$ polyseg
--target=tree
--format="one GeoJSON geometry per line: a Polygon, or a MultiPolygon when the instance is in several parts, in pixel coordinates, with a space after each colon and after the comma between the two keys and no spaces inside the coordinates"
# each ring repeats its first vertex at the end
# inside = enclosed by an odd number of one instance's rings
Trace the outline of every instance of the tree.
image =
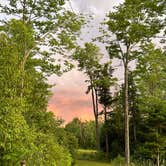
{"type": "Polygon", "coordinates": [[[19,60],[19,53],[15,46],[5,32],[1,32],[0,35],[0,77],[0,116],[1,120],[0,129],[0,163],[3,165],[15,165],[23,158],[30,155],[30,152],[34,150],[34,146],[33,142],[35,137],[33,130],[30,129],[25,120],[23,115],[24,109],[24,104],[21,99],[17,94],[18,85],[20,77],[18,66],[19,60]]]}
{"type": "Polygon", "coordinates": [[[142,116],[144,120],[144,124],[147,132],[146,132],[145,136],[148,136],[144,139],[146,140],[142,146],[140,147],[144,156],[153,160],[155,160],[155,165],[159,166],[161,162],[161,158],[163,158],[165,154],[165,144],[166,138],[164,134],[165,129],[166,111],[165,113],[166,108],[165,95],[166,94],[165,87],[166,82],[165,77],[166,79],[165,66],[165,52],[164,52],[159,48],[155,48],[155,46],[151,43],[143,45],[142,48],[142,54],[144,54],[144,56],[139,57],[136,70],[137,75],[135,79],[139,90],[140,95],[139,100],[140,101],[139,105],[142,116]],[[152,158],[149,156],[153,156],[152,158]]]}
{"type": "Polygon", "coordinates": [[[88,121],[82,122],[77,118],[75,118],[65,126],[65,130],[68,132],[73,134],[78,140],[78,144],[80,148],[93,149],[96,147],[95,136],[95,125],[94,121],[88,121]]]}
{"type": "MultiPolygon", "coordinates": [[[[54,1],[24,0],[22,1],[16,0],[14,1],[8,1],[5,5],[0,3],[0,10],[3,17],[9,15],[7,21],[1,20],[2,23],[0,27],[1,33],[1,39],[1,65],[2,69],[0,82],[1,86],[0,94],[1,98],[1,115],[5,121],[0,125],[0,129],[3,133],[0,143],[1,147],[1,155],[4,164],[8,163],[16,165],[18,163],[22,160],[26,160],[27,163],[33,165],[35,164],[44,165],[56,164],[61,165],[71,165],[71,157],[69,151],[69,142],[65,142],[66,147],[63,147],[58,141],[57,128],[56,121],[53,115],[46,112],[47,104],[50,94],[50,86],[47,82],[47,77],[51,74],[60,74],[63,72],[61,69],[59,64],[55,63],[55,59],[52,55],[61,53],[65,50],[72,50],[75,46],[76,36],[78,35],[83,19],[72,12],[66,10],[62,12],[64,1],[54,1]],[[42,50],[42,46],[47,46],[46,50],[42,50]],[[4,128],[8,128],[8,132],[5,132],[4,128]],[[9,145],[9,148],[4,146],[9,145]]],[[[68,71],[72,66],[66,62],[67,68],[68,71]]]]}
{"type": "Polygon", "coordinates": [[[113,86],[115,79],[112,78],[112,73],[108,73],[113,70],[111,68],[109,65],[109,63],[104,63],[106,64],[101,65],[100,71],[99,72],[98,77],[96,81],[99,101],[99,103],[103,105],[103,112],[100,113],[104,114],[105,131],[105,135],[106,151],[106,155],[108,158],[109,150],[108,133],[108,126],[107,128],[108,119],[107,117],[109,113],[108,110],[111,106],[113,102],[113,99],[111,95],[110,88],[112,86],[113,86]]]}
{"type": "Polygon", "coordinates": [[[133,133],[133,137],[134,141],[133,140],[135,147],[137,144],[137,126],[139,122],[140,118],[140,114],[138,106],[138,100],[139,96],[138,89],[135,82],[134,77],[134,72],[130,72],[129,75],[129,95],[128,93],[129,97],[129,112],[131,116],[131,118],[132,124],[131,124],[133,132],[131,133],[133,133]]]}
{"type": "Polygon", "coordinates": [[[126,0],[123,4],[119,5],[114,12],[110,12],[108,15],[108,21],[105,22],[108,26],[108,30],[111,32],[114,39],[111,41],[108,40],[108,45],[107,49],[109,53],[111,59],[113,58],[117,58],[123,62],[124,71],[125,105],[125,156],[127,165],[131,164],[130,163],[129,130],[129,106],[128,97],[129,99],[128,93],[129,89],[128,85],[128,81],[129,63],[137,58],[139,47],[141,43],[146,41],[150,39],[151,37],[160,32],[160,30],[162,27],[162,21],[159,21],[159,17],[155,17],[156,15],[158,16],[157,10],[162,9],[163,9],[163,1],[161,4],[157,4],[156,8],[151,8],[158,2],[148,1],[142,1],[138,0],[133,2],[132,0],[126,0]]]}
{"type": "MultiPolygon", "coordinates": [[[[21,75],[19,68],[18,68],[20,52],[18,50],[16,45],[10,37],[6,33],[2,32],[0,34],[0,96],[0,116],[1,120],[0,129],[0,165],[20,165],[20,161],[25,160],[27,164],[32,165],[51,165],[55,163],[59,165],[71,165],[71,156],[70,151],[74,146],[69,145],[70,142],[63,139],[63,143],[59,141],[60,134],[58,134],[60,122],[56,120],[52,113],[45,111],[46,107],[41,109],[41,107],[45,107],[46,101],[41,102],[43,99],[43,93],[40,97],[39,93],[35,93],[36,98],[38,102],[38,107],[36,106],[37,104],[32,102],[27,99],[28,98],[33,98],[32,94],[26,98],[28,101],[28,102],[22,99],[18,90],[20,85],[19,83],[21,75]],[[31,113],[29,109],[32,109],[31,113]]],[[[74,138],[68,136],[65,132],[64,134],[68,140],[72,140],[74,145],[74,138]]],[[[45,85],[42,81],[38,81],[38,77],[34,77],[33,81],[37,79],[36,83],[41,83],[45,85]]],[[[42,92],[47,92],[47,85],[42,90],[42,92]]],[[[26,90],[32,91],[31,90],[26,88],[26,90]]],[[[25,82],[29,84],[28,80],[25,82]]],[[[32,87],[35,85],[31,83],[32,87]]]]}
{"type": "Polygon", "coordinates": [[[101,56],[101,55],[99,52],[99,48],[95,45],[91,43],[85,43],[85,48],[77,47],[77,48],[74,54],[73,59],[77,60],[78,62],[78,66],[81,71],[85,71],[84,72],[88,77],[87,83],[88,81],[89,83],[89,84],[87,92],[88,94],[91,90],[92,101],[93,105],[93,111],[95,119],[96,129],[96,147],[99,151],[100,147],[99,124],[98,118],[99,114],[98,105],[98,100],[97,87],[95,81],[96,79],[97,81],[98,72],[100,67],[99,60],[101,56]]]}
{"type": "Polygon", "coordinates": [[[72,133],[78,140],[79,147],[80,145],[81,147],[84,143],[82,142],[84,142],[83,138],[84,140],[83,135],[83,130],[82,123],[78,118],[74,118],[72,121],[65,126],[66,131],[72,133]]]}
{"type": "Polygon", "coordinates": [[[114,102],[111,103],[111,113],[110,111],[107,115],[107,122],[106,124],[104,123],[101,130],[101,146],[104,151],[106,148],[106,138],[105,140],[106,132],[108,136],[108,140],[109,152],[110,156],[108,156],[112,159],[115,158],[119,155],[124,155],[123,149],[124,147],[124,126],[124,117],[123,108],[124,106],[123,101],[123,97],[121,89],[120,91],[116,92],[113,97],[114,101],[114,102]]]}
{"type": "MultiPolygon", "coordinates": [[[[73,49],[75,46],[76,36],[80,29],[83,22],[83,19],[78,16],[70,11],[64,10],[63,6],[66,2],[63,0],[54,1],[52,0],[47,1],[41,0],[43,1],[35,0],[28,0],[18,1],[20,0],[10,1],[5,5],[0,3],[0,10],[4,15],[8,15],[17,20],[13,20],[9,26],[5,27],[0,29],[4,29],[13,37],[14,41],[18,43],[18,48],[20,52],[20,72],[22,73],[21,84],[21,89],[20,94],[23,98],[24,94],[24,90],[26,67],[27,61],[31,59],[37,54],[40,54],[40,59],[42,59],[42,71],[48,73],[46,74],[56,73],[56,74],[60,72],[60,66],[56,64],[54,66],[53,63],[56,60],[51,57],[52,54],[62,53],[61,54],[65,52],[65,49],[73,49]],[[42,51],[41,46],[46,45],[49,49],[42,51]]],[[[40,61],[37,65],[41,66],[40,61]]],[[[69,66],[69,63],[64,63],[69,66]]],[[[4,22],[4,20],[0,20],[4,22]]]]}

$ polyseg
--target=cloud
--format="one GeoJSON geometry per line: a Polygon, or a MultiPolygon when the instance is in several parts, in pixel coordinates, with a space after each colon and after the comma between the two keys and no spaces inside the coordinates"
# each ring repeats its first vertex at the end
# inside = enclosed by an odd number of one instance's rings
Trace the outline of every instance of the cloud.
{"type": "Polygon", "coordinates": [[[54,76],[50,78],[49,82],[52,83],[56,83],[57,85],[52,89],[53,95],[50,100],[48,106],[48,110],[54,112],[55,115],[62,118],[67,122],[71,121],[74,117],[78,117],[82,119],[83,120],[89,120],[93,119],[93,111],[90,94],[85,94],[87,87],[86,82],[85,84],[86,77],[83,73],[78,71],[74,68],[73,70],[67,73],[66,73],[61,77],[56,77],[54,76]]]}
{"type": "Polygon", "coordinates": [[[92,107],[91,100],[90,96],[85,94],[80,94],[80,93],[79,89],[75,90],[73,89],[65,91],[66,90],[59,90],[55,91],[55,95],[53,96],[49,102],[48,109],[50,111],[54,112],[55,115],[62,118],[63,119],[67,122],[71,121],[74,117],[78,117],[84,120],[89,120],[93,119],[93,111],[92,107]]]}
{"type": "Polygon", "coordinates": [[[84,12],[92,12],[96,14],[97,15],[105,15],[105,13],[109,11],[114,7],[112,6],[117,6],[118,4],[123,2],[125,0],[72,0],[72,3],[75,9],[76,7],[79,11],[84,12]]]}

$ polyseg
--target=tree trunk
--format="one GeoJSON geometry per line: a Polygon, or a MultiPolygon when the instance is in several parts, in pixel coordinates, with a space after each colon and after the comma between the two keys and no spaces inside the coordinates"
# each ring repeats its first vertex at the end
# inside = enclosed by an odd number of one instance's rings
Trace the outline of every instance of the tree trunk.
{"type": "MultiPolygon", "coordinates": [[[[99,150],[100,150],[100,144],[99,131],[98,116],[98,114],[96,108],[98,109],[96,105],[95,98],[96,97],[95,94],[93,86],[91,90],[92,99],[93,109],[95,120],[95,127],[96,141],[96,149],[99,150]]],[[[92,86],[92,81],[91,84],[92,86]]]]}
{"type": "Polygon", "coordinates": [[[98,116],[99,118],[98,104],[98,96],[96,88],[95,91],[95,98],[96,102],[95,100],[96,104],[96,116],[95,114],[96,118],[95,116],[96,122],[96,134],[97,146],[97,150],[100,151],[100,136],[99,123],[98,116]]]}
{"type": "Polygon", "coordinates": [[[125,157],[127,166],[131,165],[130,164],[130,153],[129,138],[129,110],[128,95],[128,61],[126,57],[126,61],[124,65],[124,70],[126,71],[124,71],[125,87],[125,157]]]}
{"type": "MultiPolygon", "coordinates": [[[[109,149],[108,136],[108,131],[106,128],[106,134],[105,132],[106,136],[105,134],[105,140],[106,152],[106,156],[108,159],[109,153],[109,149]]],[[[106,124],[107,122],[107,110],[105,106],[104,108],[104,120],[106,125],[108,124],[106,124]]],[[[107,127],[108,126],[106,126],[106,127],[107,127]]]]}
{"type": "MultiPolygon", "coordinates": [[[[160,166],[160,151],[158,147],[157,150],[157,166],[160,166]]],[[[159,136],[159,128],[157,128],[157,142],[159,142],[158,138],[159,136]]]]}
{"type": "Polygon", "coordinates": [[[137,124],[136,115],[135,106],[132,111],[132,116],[133,130],[134,143],[136,146],[137,142],[137,124]]]}
{"type": "Polygon", "coordinates": [[[136,123],[133,122],[133,130],[134,140],[135,146],[137,143],[137,130],[136,123]]]}
{"type": "Polygon", "coordinates": [[[157,158],[157,166],[160,166],[160,154],[158,149],[157,158]]]}
{"type": "Polygon", "coordinates": [[[95,125],[96,135],[96,148],[99,152],[100,150],[100,136],[99,129],[98,116],[95,116],[95,121],[96,127],[95,125]]]}
{"type": "Polygon", "coordinates": [[[137,132],[136,125],[135,122],[133,127],[134,137],[134,143],[137,144],[137,132]]]}

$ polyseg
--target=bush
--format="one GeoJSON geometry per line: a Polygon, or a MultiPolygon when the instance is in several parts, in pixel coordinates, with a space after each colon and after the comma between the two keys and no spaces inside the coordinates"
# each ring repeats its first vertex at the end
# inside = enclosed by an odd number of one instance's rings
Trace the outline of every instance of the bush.
{"type": "Polygon", "coordinates": [[[43,166],[71,166],[72,160],[71,154],[68,152],[69,151],[57,143],[55,141],[52,136],[48,136],[42,133],[38,133],[38,137],[37,135],[35,144],[37,148],[33,151],[31,156],[26,156],[28,157],[24,159],[27,161],[27,165],[31,165],[36,166],[38,165],[43,166]]]}

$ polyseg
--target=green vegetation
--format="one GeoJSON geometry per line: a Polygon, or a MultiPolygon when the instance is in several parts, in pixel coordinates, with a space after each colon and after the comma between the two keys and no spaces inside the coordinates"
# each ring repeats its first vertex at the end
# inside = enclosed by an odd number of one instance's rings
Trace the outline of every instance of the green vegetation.
{"type": "Polygon", "coordinates": [[[120,166],[125,166],[125,159],[119,155],[119,156],[112,161],[106,161],[106,159],[104,155],[104,153],[98,152],[94,150],[86,149],[87,150],[83,149],[79,149],[78,151],[77,149],[76,158],[77,158],[76,162],[76,166],[80,164],[81,165],[85,166],[86,164],[93,165],[91,164],[99,166],[105,165],[112,166],[117,166],[122,165],[120,166]]]}
{"type": "Polygon", "coordinates": [[[163,166],[166,162],[166,48],[165,41],[166,31],[166,0],[126,0],[112,11],[109,12],[103,26],[101,37],[95,38],[105,44],[109,57],[107,63],[101,63],[102,57],[99,47],[93,42],[85,43],[83,47],[78,46],[77,39],[80,33],[81,28],[85,21],[82,15],[75,13],[64,6],[68,0],[8,0],[7,3],[0,3],[0,165],[5,166],[19,166],[23,161],[29,166],[70,166],[75,163],[79,166],[83,165],[104,166],[134,165],[141,166],[149,165],[152,166],[163,166]],[[48,77],[54,74],[59,75],[72,69],[71,59],[77,61],[78,69],[86,74],[87,92],[91,94],[93,110],[95,120],[83,122],[76,118],[62,128],[63,120],[56,118],[52,113],[47,111],[47,107],[51,92],[52,85],[48,84],[48,77]],[[116,59],[120,64],[121,70],[124,70],[121,83],[119,78],[114,78],[114,67],[112,63],[116,59]],[[76,151],[77,148],[92,149],[97,150],[80,150],[76,151]],[[135,67],[131,67],[131,63],[135,63],[135,67]]]}
{"type": "Polygon", "coordinates": [[[53,113],[47,111],[47,106],[49,98],[51,95],[51,85],[49,85],[47,80],[49,75],[54,74],[60,75],[64,71],[68,71],[71,67],[70,63],[65,62],[65,66],[68,68],[61,69],[60,65],[54,63],[53,53],[56,51],[72,50],[75,46],[75,42],[83,21],[82,18],[69,11],[64,10],[65,1],[61,0],[54,1],[32,0],[15,1],[9,1],[5,4],[0,3],[0,11],[3,16],[1,19],[8,15],[11,16],[6,20],[1,20],[0,31],[0,117],[1,121],[0,126],[0,165],[7,166],[15,166],[20,165],[21,161],[25,161],[27,165],[36,166],[34,165],[47,166],[70,166],[73,161],[74,152],[77,145],[77,140],[73,135],[67,132],[61,127],[62,121],[55,118],[53,113]],[[46,45],[50,47],[45,50],[41,48],[46,45]],[[57,37],[56,39],[52,34],[55,33],[57,37]],[[68,38],[66,43],[63,38],[68,38]],[[69,33],[64,33],[64,30],[69,33]],[[64,21],[67,20],[68,24],[64,21]]]}
{"type": "Polygon", "coordinates": [[[80,153],[84,154],[82,153],[90,154],[97,153],[97,150],[89,149],[78,149],[77,151],[78,155],[79,153],[82,154],[80,153]]]}
{"type": "Polygon", "coordinates": [[[166,102],[165,98],[166,94],[165,80],[166,76],[166,67],[162,64],[166,64],[165,39],[166,32],[165,28],[166,2],[162,0],[161,1],[137,0],[133,2],[133,0],[127,0],[115,8],[115,10],[109,12],[102,26],[107,25],[101,29],[101,37],[97,37],[98,41],[105,43],[109,56],[108,64],[111,65],[111,62],[115,59],[121,63],[120,67],[124,69],[123,76],[123,83],[114,83],[115,80],[112,76],[114,69],[110,66],[104,70],[101,69],[109,65],[100,63],[101,58],[98,50],[96,46],[90,43],[85,43],[84,47],[77,49],[74,55],[74,59],[78,61],[79,68],[86,73],[89,79],[87,81],[89,84],[87,92],[91,92],[94,116],[95,117],[96,141],[97,149],[106,152],[106,157],[114,159],[119,155],[125,156],[126,165],[130,165],[131,160],[142,161],[143,163],[147,161],[153,165],[159,166],[165,162],[166,148],[165,122],[166,120],[166,102]],[[100,116],[103,116],[104,122],[102,121],[100,131],[99,124],[99,120],[100,116]],[[135,69],[131,69],[131,63],[135,63],[135,69]],[[103,108],[99,110],[98,103],[102,104],[103,108]],[[114,88],[113,93],[110,92],[111,86],[114,88]],[[156,44],[155,40],[159,40],[160,44],[156,44]],[[100,146],[99,143],[99,132],[100,134],[100,146]]]}
{"type": "Polygon", "coordinates": [[[94,161],[99,160],[101,159],[97,157],[100,157],[100,153],[99,152],[95,150],[85,149],[78,149],[76,153],[76,158],[79,160],[85,160],[94,161]]]}
{"type": "Polygon", "coordinates": [[[95,128],[94,121],[90,121],[82,122],[77,118],[74,118],[72,121],[65,126],[65,130],[70,133],[71,133],[77,138],[78,142],[79,148],[90,149],[88,148],[95,149],[96,145],[95,138],[95,128]]]}
{"type": "Polygon", "coordinates": [[[106,165],[110,166],[111,165],[107,162],[103,161],[100,160],[104,160],[103,159],[100,153],[95,150],[87,149],[78,149],[76,153],[76,160],[77,158],[75,166],[84,166],[88,165],[92,166],[90,165],[99,166],[108,166],[106,165]]]}
{"type": "Polygon", "coordinates": [[[75,166],[111,166],[111,164],[99,162],[91,161],[82,160],[78,160],[77,159],[76,164],[75,166]]]}

